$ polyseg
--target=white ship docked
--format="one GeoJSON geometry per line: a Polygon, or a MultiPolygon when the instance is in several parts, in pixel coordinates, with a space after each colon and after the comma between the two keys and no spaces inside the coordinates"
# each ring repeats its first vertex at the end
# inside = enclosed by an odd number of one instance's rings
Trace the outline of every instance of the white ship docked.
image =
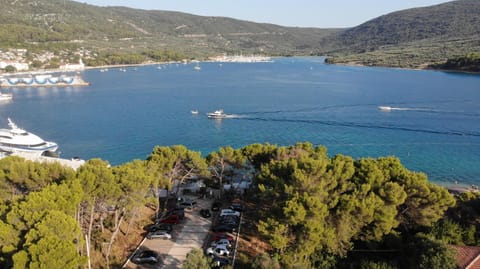
{"type": "Polygon", "coordinates": [[[8,117],[8,124],[11,129],[0,129],[0,150],[8,154],[17,153],[25,154],[36,157],[44,155],[54,155],[58,148],[58,145],[54,142],[46,141],[34,134],[28,132],[20,128],[8,117]]]}

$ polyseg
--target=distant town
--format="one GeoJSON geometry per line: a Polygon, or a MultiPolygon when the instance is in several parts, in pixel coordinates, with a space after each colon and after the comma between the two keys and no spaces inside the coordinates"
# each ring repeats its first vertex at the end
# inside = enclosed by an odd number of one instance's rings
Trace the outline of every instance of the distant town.
{"type": "Polygon", "coordinates": [[[74,52],[65,51],[58,53],[54,53],[50,51],[32,52],[26,49],[9,49],[7,50],[0,50],[0,73],[27,72],[25,71],[43,70],[56,69],[62,71],[76,71],[85,69],[85,65],[82,61],[82,57],[91,58],[91,51],[80,49],[74,52]]]}

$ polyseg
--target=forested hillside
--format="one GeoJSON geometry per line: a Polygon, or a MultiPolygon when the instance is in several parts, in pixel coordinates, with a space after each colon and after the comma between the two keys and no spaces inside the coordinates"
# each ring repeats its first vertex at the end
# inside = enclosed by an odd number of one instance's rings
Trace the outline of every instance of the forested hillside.
{"type": "Polygon", "coordinates": [[[448,58],[463,56],[469,53],[480,51],[480,1],[474,0],[458,0],[442,4],[428,7],[409,9],[388,14],[371,20],[356,27],[342,31],[334,39],[334,48],[330,53],[336,56],[329,59],[329,63],[357,63],[367,65],[374,65],[404,67],[414,68],[425,67],[429,64],[443,62],[448,58]]]}
{"type": "Polygon", "coordinates": [[[433,65],[440,66],[448,59],[462,57],[468,54],[480,51],[480,0],[458,0],[434,6],[404,10],[384,15],[349,29],[327,29],[286,27],[270,24],[249,22],[222,17],[205,17],[176,12],[134,9],[122,7],[99,7],[69,0],[0,0],[0,49],[12,48],[26,48],[32,51],[39,50],[48,50],[57,51],[63,49],[74,51],[80,48],[90,51],[93,57],[88,58],[93,65],[117,63],[107,59],[113,51],[116,55],[127,54],[124,58],[136,58],[133,62],[164,59],[175,60],[179,58],[200,58],[221,53],[236,54],[301,55],[329,55],[328,63],[338,63],[417,68],[423,68],[433,65]],[[153,58],[148,55],[155,54],[153,58]]]}
{"type": "Polygon", "coordinates": [[[234,199],[245,204],[236,264],[242,268],[431,268],[456,268],[454,254],[447,244],[479,245],[478,224],[480,195],[467,192],[456,200],[447,190],[428,181],[425,174],[409,171],[394,157],[356,159],[340,155],[329,157],[325,147],[304,143],[282,147],[266,144],[252,144],[239,149],[224,147],[204,158],[183,146],[155,147],[146,160],[136,160],[114,167],[99,159],[92,159],[76,171],[54,164],[30,162],[17,157],[0,159],[0,268],[79,268],[91,263],[92,268],[118,268],[142,239],[143,229],[163,208],[159,202],[159,190],[171,189],[174,182],[181,184],[189,179],[202,179],[208,188],[220,190],[221,201],[228,204],[234,199]],[[222,186],[243,175],[248,169],[253,175],[251,187],[242,193],[231,190],[223,190],[222,186]]]}
{"type": "Polygon", "coordinates": [[[15,1],[5,0],[0,0],[1,11],[0,16],[0,46],[5,47],[11,46],[40,45],[46,42],[55,42],[68,43],[91,48],[106,49],[123,49],[127,51],[136,51],[148,48],[155,49],[173,49],[193,55],[224,52],[233,53],[302,54],[310,53],[318,51],[318,42],[322,37],[336,31],[325,29],[309,29],[285,27],[269,24],[262,24],[220,17],[205,17],[176,12],[139,10],[121,7],[100,7],[67,0],[19,0],[15,1]]]}

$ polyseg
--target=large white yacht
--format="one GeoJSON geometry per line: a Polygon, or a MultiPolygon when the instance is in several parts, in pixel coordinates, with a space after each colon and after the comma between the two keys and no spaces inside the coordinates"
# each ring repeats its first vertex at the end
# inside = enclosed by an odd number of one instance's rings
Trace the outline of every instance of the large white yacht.
{"type": "Polygon", "coordinates": [[[45,141],[36,135],[28,132],[16,126],[16,124],[8,117],[8,124],[11,129],[0,129],[0,151],[8,153],[22,153],[34,156],[50,155],[55,155],[56,150],[58,149],[58,145],[54,142],[45,141]]]}

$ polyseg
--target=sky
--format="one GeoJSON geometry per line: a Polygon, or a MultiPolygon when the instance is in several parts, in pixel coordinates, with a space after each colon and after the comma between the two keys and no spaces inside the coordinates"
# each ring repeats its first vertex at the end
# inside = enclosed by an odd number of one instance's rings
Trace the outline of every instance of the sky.
{"type": "Polygon", "coordinates": [[[444,0],[294,0],[215,0],[77,0],[77,2],[86,3],[99,6],[124,6],[134,8],[150,10],[165,10],[176,11],[205,16],[220,16],[262,23],[270,23],[287,26],[329,28],[340,27],[353,27],[374,18],[391,12],[409,8],[428,6],[448,2],[444,0]]]}

